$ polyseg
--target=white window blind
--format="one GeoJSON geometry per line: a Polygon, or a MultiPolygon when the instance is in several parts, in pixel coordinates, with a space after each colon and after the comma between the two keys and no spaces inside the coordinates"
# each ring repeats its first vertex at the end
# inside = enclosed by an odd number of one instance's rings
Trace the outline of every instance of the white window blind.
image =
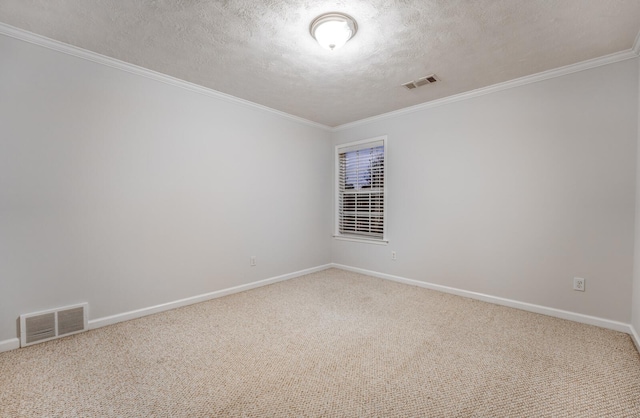
{"type": "Polygon", "coordinates": [[[337,148],[338,179],[337,190],[337,235],[361,238],[383,240],[385,233],[384,229],[385,203],[385,140],[373,140],[337,148]]]}

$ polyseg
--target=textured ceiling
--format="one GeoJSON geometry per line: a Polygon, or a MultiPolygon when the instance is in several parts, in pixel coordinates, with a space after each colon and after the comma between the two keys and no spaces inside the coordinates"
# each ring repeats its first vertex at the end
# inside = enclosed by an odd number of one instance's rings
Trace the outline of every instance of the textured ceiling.
{"type": "Polygon", "coordinates": [[[127,0],[0,0],[0,21],[44,36],[172,76],[323,124],[334,126],[612,53],[630,49],[640,29],[640,0],[351,0],[345,1],[247,0],[127,0]],[[357,20],[360,30],[341,50],[329,51],[321,48],[308,33],[309,24],[317,15],[331,11],[346,12],[357,20]],[[442,81],[409,92],[401,84],[431,73],[437,74],[442,81]]]}

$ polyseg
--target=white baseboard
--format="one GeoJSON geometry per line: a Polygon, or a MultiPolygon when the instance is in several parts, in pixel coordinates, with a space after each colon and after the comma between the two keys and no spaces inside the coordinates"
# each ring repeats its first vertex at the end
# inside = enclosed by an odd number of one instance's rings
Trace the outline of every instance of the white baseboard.
{"type": "MultiPolygon", "coordinates": [[[[457,295],[496,304],[586,324],[593,325],[629,334],[640,352],[640,336],[633,326],[624,323],[533,304],[493,296],[411,279],[354,267],[332,263],[250,283],[191,297],[150,307],[96,319],[89,321],[89,329],[94,329],[141,317],[213,299],[294,278],[331,268],[336,268],[415,286],[457,295]]],[[[21,347],[19,338],[8,339],[0,342],[0,352],[9,351],[21,347]]]]}
{"type": "Polygon", "coordinates": [[[630,325],[630,335],[638,351],[640,352],[640,337],[638,333],[633,325],[630,325]]]}
{"type": "Polygon", "coordinates": [[[3,340],[5,341],[0,341],[0,352],[4,352],[16,349],[20,347],[20,340],[17,338],[11,338],[13,339],[3,340]]]}
{"type": "Polygon", "coordinates": [[[626,333],[631,335],[639,350],[638,337],[630,324],[572,312],[518,301],[464,290],[420,281],[358,268],[333,263],[332,267],[406,284],[457,295],[496,304],[554,317],[591,325],[626,333]]]}
{"type": "Polygon", "coordinates": [[[319,266],[307,269],[246,284],[174,301],[154,306],[105,317],[91,320],[88,321],[89,329],[95,329],[106,326],[177,308],[209,300],[271,284],[331,268],[331,264],[319,266]]]}

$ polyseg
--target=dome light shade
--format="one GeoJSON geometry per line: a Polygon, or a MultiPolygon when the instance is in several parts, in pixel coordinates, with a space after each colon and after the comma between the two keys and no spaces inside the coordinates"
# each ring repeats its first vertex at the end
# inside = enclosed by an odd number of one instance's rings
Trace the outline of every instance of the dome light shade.
{"type": "Polygon", "coordinates": [[[357,22],[347,14],[335,13],[327,13],[319,16],[311,23],[310,30],[311,35],[315,38],[320,45],[325,48],[331,50],[337,49],[341,47],[350,39],[354,36],[357,31],[357,22]]]}

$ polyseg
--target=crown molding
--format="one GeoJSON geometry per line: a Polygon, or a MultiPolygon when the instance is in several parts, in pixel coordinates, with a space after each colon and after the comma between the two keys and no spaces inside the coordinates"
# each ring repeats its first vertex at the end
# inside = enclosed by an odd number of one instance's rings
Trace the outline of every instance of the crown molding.
{"type": "Polygon", "coordinates": [[[156,81],[210,97],[246,107],[260,110],[300,123],[327,131],[332,131],[331,127],[296,116],[262,105],[186,81],[148,69],[78,47],[58,41],[0,22],[0,34],[66,54],[147,78],[156,81]]]}
{"type": "Polygon", "coordinates": [[[512,80],[431,101],[393,111],[337,126],[332,129],[332,133],[404,115],[469,99],[504,90],[522,86],[602,66],[638,57],[640,54],[640,32],[632,49],[627,50],[569,65],[526,76],[512,80]]]}
{"type": "Polygon", "coordinates": [[[274,114],[286,119],[331,132],[336,132],[394,117],[400,116],[492,93],[574,73],[640,56],[640,31],[631,49],[578,63],[546,71],[474,90],[408,107],[333,127],[319,123],[205,87],[148,69],[55,40],[21,29],[0,22],[0,34],[93,62],[107,66],[217,99],[274,114]]]}

